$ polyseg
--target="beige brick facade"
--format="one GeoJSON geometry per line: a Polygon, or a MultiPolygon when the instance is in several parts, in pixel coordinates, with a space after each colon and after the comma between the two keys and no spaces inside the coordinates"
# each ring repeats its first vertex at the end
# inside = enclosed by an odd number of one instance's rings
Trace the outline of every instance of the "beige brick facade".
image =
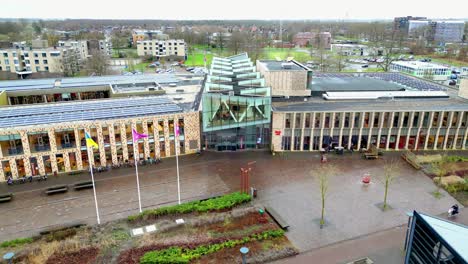
{"type": "Polygon", "coordinates": [[[128,144],[131,140],[131,128],[139,124],[144,128],[137,132],[150,134],[150,138],[140,140],[138,153],[143,153],[145,158],[160,158],[160,141],[165,141],[165,157],[174,156],[175,152],[170,150],[171,142],[180,153],[191,154],[200,149],[200,128],[199,111],[173,114],[109,120],[98,120],[90,122],[80,122],[53,124],[45,126],[33,126],[4,129],[0,129],[0,136],[13,135],[20,135],[23,153],[18,155],[11,155],[6,147],[8,142],[0,143],[0,181],[5,181],[8,175],[17,178],[23,175],[43,175],[47,173],[51,174],[55,172],[63,173],[88,168],[87,161],[84,165],[82,158],[87,159],[96,166],[105,166],[115,164],[129,159],[130,154],[128,144]],[[47,133],[49,140],[50,150],[40,151],[33,151],[28,136],[38,132],[47,133]],[[84,131],[88,132],[99,146],[99,150],[94,150],[94,155],[88,157],[84,143],[84,131]],[[57,133],[62,131],[71,131],[75,140],[64,148],[60,142],[56,142],[57,133]],[[169,121],[176,121],[183,120],[180,137],[176,137],[169,130],[169,121]],[[164,135],[160,137],[157,127],[158,121],[164,121],[164,135]],[[120,125],[120,141],[116,140],[114,126],[120,125]],[[179,150],[179,142],[184,139],[184,151],[179,150]],[[148,122],[152,122],[152,132],[148,128],[148,122]],[[34,159],[34,165],[30,163],[34,159]],[[107,131],[105,136],[103,130],[107,131]],[[150,149],[154,149],[153,154],[150,149]]]}

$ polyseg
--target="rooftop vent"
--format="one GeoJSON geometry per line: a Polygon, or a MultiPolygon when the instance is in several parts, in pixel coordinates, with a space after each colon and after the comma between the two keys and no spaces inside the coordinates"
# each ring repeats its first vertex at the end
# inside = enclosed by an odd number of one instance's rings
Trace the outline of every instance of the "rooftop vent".
{"type": "Polygon", "coordinates": [[[283,69],[291,69],[293,65],[293,63],[282,63],[281,66],[283,69]]]}

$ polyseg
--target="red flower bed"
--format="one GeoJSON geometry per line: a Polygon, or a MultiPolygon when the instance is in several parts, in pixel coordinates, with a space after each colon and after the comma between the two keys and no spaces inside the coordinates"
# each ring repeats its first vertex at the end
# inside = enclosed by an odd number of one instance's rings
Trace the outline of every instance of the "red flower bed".
{"type": "Polygon", "coordinates": [[[96,258],[99,252],[99,249],[94,247],[90,247],[88,248],[84,248],[79,250],[75,252],[58,254],[55,254],[50,257],[49,258],[46,263],[49,264],[88,264],[93,262],[96,258]]]}

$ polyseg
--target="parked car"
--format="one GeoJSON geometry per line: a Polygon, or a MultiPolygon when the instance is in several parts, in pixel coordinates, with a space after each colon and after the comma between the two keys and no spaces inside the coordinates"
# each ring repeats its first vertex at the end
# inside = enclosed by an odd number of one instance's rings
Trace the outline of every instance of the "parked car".
{"type": "Polygon", "coordinates": [[[370,66],[366,64],[361,66],[363,68],[368,68],[370,66]]]}
{"type": "Polygon", "coordinates": [[[158,69],[154,72],[158,73],[162,73],[165,71],[162,69],[158,69]]]}
{"type": "Polygon", "coordinates": [[[187,71],[191,71],[195,69],[194,67],[187,67],[186,69],[187,71]]]}
{"type": "Polygon", "coordinates": [[[456,80],[450,80],[449,85],[452,86],[456,85],[457,81],[456,83],[456,80]]]}

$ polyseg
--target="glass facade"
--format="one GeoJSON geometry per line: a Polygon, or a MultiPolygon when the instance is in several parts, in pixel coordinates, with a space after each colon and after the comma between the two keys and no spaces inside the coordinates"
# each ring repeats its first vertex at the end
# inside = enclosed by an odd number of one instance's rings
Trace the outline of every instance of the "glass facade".
{"type": "Polygon", "coordinates": [[[202,116],[203,136],[202,145],[207,149],[226,150],[269,148],[271,133],[270,129],[271,113],[271,91],[270,87],[265,87],[265,81],[255,69],[252,63],[245,53],[227,58],[214,58],[212,63],[210,72],[204,85],[204,93],[202,97],[202,116]]]}

